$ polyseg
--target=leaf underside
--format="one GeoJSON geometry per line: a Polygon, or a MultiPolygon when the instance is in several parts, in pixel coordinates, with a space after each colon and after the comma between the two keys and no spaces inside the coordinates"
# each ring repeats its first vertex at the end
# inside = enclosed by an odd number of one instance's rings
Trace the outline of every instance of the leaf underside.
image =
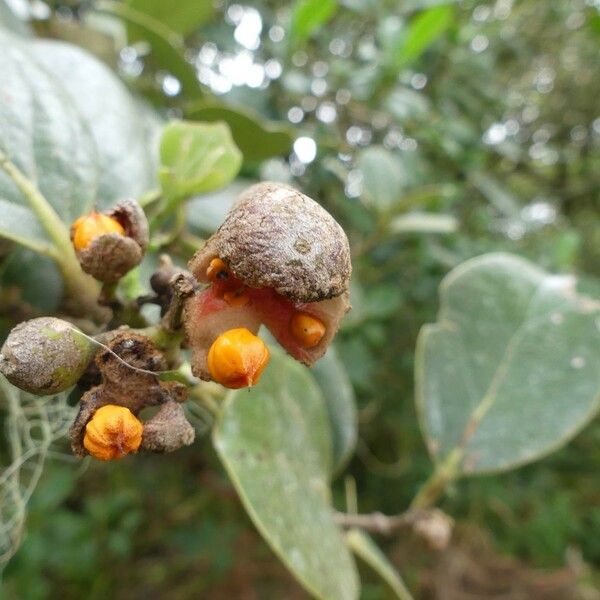
{"type": "Polygon", "coordinates": [[[423,327],[417,343],[416,370],[417,407],[429,451],[436,461],[442,461],[451,453],[458,453],[461,473],[470,474],[506,470],[539,458],[564,444],[594,417],[600,404],[600,303],[577,294],[573,278],[549,275],[524,259],[506,254],[490,254],[468,261],[451,272],[440,285],[441,307],[437,323],[423,327]]]}

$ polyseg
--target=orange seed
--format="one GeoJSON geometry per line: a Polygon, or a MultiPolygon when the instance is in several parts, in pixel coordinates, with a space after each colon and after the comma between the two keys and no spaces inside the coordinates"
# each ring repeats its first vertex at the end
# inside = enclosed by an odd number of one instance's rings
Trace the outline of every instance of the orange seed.
{"type": "Polygon", "coordinates": [[[212,259],[208,267],[206,272],[206,276],[213,282],[219,279],[225,279],[229,276],[229,271],[227,266],[224,261],[217,257],[212,259]]]}
{"type": "Polygon", "coordinates": [[[322,321],[312,316],[305,313],[297,312],[292,316],[290,323],[290,329],[293,336],[302,347],[309,349],[318,345],[325,334],[326,328],[322,321]]]}
{"type": "Polygon", "coordinates": [[[128,408],[115,405],[105,405],[98,409],[86,426],[83,444],[87,451],[97,459],[105,461],[119,459],[128,454],[138,450],[142,440],[143,426],[140,420],[138,420],[128,408]]]}
{"type": "Polygon", "coordinates": [[[73,243],[76,250],[80,251],[86,248],[97,238],[103,235],[111,233],[116,233],[120,235],[125,235],[125,231],[123,227],[117,220],[93,210],[90,214],[79,217],[73,224],[73,243]]]}
{"type": "Polygon", "coordinates": [[[207,360],[207,366],[213,380],[228,388],[236,389],[255,385],[258,381],[270,358],[269,350],[261,339],[245,328],[238,328],[229,330],[218,336],[209,349],[207,360]]]}

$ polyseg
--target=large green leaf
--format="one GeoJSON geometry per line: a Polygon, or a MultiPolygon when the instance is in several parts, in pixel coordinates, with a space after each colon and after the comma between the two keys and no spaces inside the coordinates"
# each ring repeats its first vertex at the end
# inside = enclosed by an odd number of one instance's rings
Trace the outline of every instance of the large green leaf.
{"type": "Polygon", "coordinates": [[[125,87],[105,65],[77,47],[60,42],[38,41],[34,47],[37,60],[60,81],[70,98],[73,109],[80,114],[90,131],[97,150],[98,185],[96,205],[103,208],[114,205],[118,200],[129,197],[137,197],[155,185],[155,175],[157,166],[158,132],[160,122],[149,109],[131,96],[125,87]]]}
{"type": "Polygon", "coordinates": [[[0,199],[0,236],[18,243],[26,247],[42,254],[48,254],[52,252],[52,245],[46,241],[46,234],[35,215],[28,209],[23,206],[0,199]]]}
{"type": "Polygon", "coordinates": [[[6,2],[6,0],[0,0],[0,26],[4,27],[12,32],[21,34],[22,35],[31,35],[31,30],[28,24],[22,20],[14,13],[6,2]]]}
{"type": "MultiPolygon", "coordinates": [[[[153,163],[145,121],[140,115],[141,111],[115,76],[97,60],[79,49],[60,42],[42,41],[23,41],[0,30],[0,43],[4,49],[0,56],[0,148],[19,169],[37,186],[60,216],[68,223],[94,205],[107,206],[119,198],[137,195],[152,185],[153,163]]],[[[4,174],[0,174],[0,197],[9,202],[24,204],[24,200],[16,187],[4,174]]]]}
{"type": "MultiPolygon", "coordinates": [[[[19,39],[0,30],[0,44],[4,50],[0,53],[0,149],[40,190],[63,219],[69,222],[91,207],[96,197],[98,174],[96,159],[97,150],[89,129],[76,111],[66,90],[59,80],[39,63],[35,49],[37,43],[22,43],[19,39]]],[[[21,194],[7,176],[0,172],[0,197],[12,202],[24,203],[21,194]]]]}
{"type": "MultiPolygon", "coordinates": [[[[170,28],[174,32],[184,35],[192,33],[198,27],[212,18],[215,12],[212,0],[198,0],[183,2],[166,2],[162,0],[128,0],[127,4],[135,10],[145,14],[170,28]]],[[[127,29],[129,42],[144,39],[144,30],[140,31],[138,26],[129,22],[127,29]]]]}
{"type": "Polygon", "coordinates": [[[343,468],[350,458],[355,448],[357,437],[357,415],[355,395],[350,380],[343,364],[338,357],[334,347],[330,347],[325,356],[319,360],[313,368],[312,372],[322,392],[329,417],[332,437],[333,465],[333,471],[338,472],[343,468]]]}
{"type": "Polygon", "coordinates": [[[269,367],[256,387],[231,393],[225,402],[222,413],[214,430],[214,444],[252,520],[278,556],[305,587],[318,598],[342,600],[358,598],[358,583],[355,565],[332,516],[328,479],[331,463],[331,444],[327,414],[319,389],[307,370],[275,349],[269,367]]]}
{"type": "Polygon", "coordinates": [[[189,198],[194,195],[209,192],[227,185],[233,180],[241,167],[242,155],[232,139],[231,133],[226,123],[198,123],[186,121],[173,121],[164,129],[160,145],[160,162],[159,179],[165,196],[171,205],[177,200],[189,198]]]}
{"type": "Polygon", "coordinates": [[[417,343],[416,368],[417,407],[428,448],[436,461],[450,460],[453,471],[468,474],[504,470],[532,461],[563,445],[595,415],[600,404],[600,303],[577,294],[573,278],[549,275],[524,259],[506,254],[490,254],[468,261],[450,273],[440,286],[441,306],[437,323],[423,327],[417,343]]]}
{"type": "Polygon", "coordinates": [[[294,137],[293,133],[287,126],[269,122],[260,118],[260,116],[249,111],[222,105],[210,105],[205,104],[192,107],[186,114],[195,120],[211,122],[218,121],[225,121],[229,126],[235,141],[246,161],[260,161],[271,157],[287,155],[291,150],[294,137]]]}

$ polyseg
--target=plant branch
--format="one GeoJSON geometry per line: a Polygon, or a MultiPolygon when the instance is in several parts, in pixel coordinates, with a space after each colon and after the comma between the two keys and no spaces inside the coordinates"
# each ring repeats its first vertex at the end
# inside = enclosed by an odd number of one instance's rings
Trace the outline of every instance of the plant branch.
{"type": "Polygon", "coordinates": [[[375,512],[367,514],[351,514],[338,512],[334,512],[334,521],[340,526],[346,528],[358,528],[373,533],[389,536],[408,529],[421,536],[435,549],[442,549],[446,547],[450,539],[454,523],[450,517],[438,509],[427,510],[415,509],[410,509],[406,512],[396,515],[389,516],[379,512],[375,512]]]}
{"type": "Polygon", "coordinates": [[[428,509],[436,503],[445,490],[447,485],[456,479],[458,475],[458,468],[462,459],[463,453],[461,449],[457,447],[449,454],[443,462],[438,464],[432,474],[423,485],[411,503],[411,509],[428,509]]]}

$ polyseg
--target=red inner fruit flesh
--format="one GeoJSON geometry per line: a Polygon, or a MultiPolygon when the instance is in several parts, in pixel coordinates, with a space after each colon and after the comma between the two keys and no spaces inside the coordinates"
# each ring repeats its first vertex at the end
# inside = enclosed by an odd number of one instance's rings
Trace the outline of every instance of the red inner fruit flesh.
{"type": "Polygon", "coordinates": [[[247,287],[230,273],[224,272],[214,278],[211,285],[199,295],[197,307],[199,312],[198,317],[202,318],[214,313],[235,306],[237,311],[247,312],[249,320],[254,321],[258,318],[271,332],[280,344],[295,358],[302,361],[311,361],[311,351],[304,348],[292,334],[290,328],[291,317],[298,312],[302,312],[318,318],[324,318],[313,305],[304,303],[295,303],[280,295],[270,288],[251,288],[247,287]],[[226,302],[224,296],[230,299],[234,297],[237,301],[226,302]],[[238,301],[243,297],[246,301],[238,301]]]}

